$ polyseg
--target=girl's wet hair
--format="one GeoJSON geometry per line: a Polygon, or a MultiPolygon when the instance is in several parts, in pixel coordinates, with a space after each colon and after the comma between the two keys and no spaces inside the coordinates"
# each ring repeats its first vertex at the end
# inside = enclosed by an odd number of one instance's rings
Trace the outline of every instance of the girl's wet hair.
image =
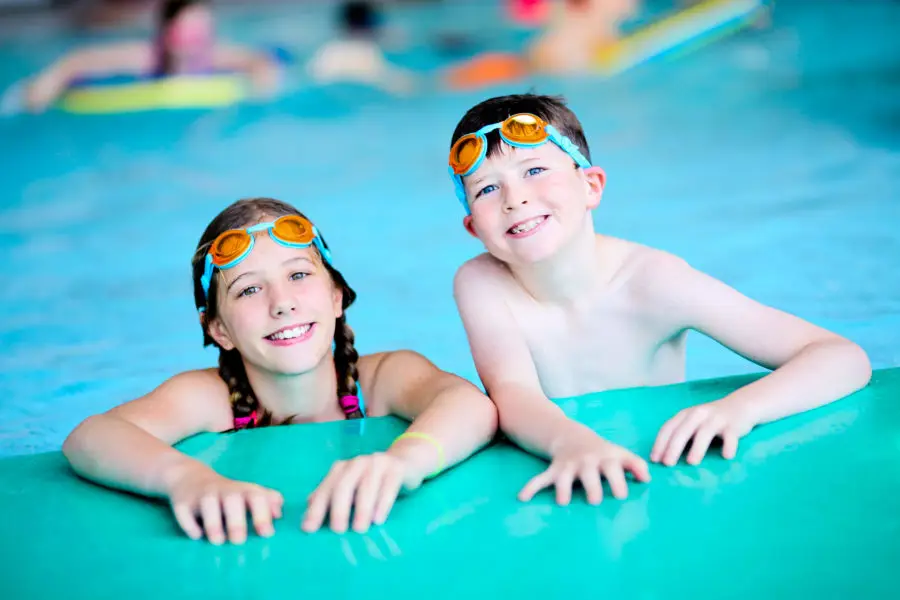
{"type": "MultiPolygon", "coordinates": [[[[214,239],[223,232],[232,229],[243,229],[265,220],[271,220],[287,215],[305,216],[291,205],[271,198],[241,199],[228,207],[212,220],[201,237],[192,261],[193,280],[195,304],[198,310],[203,309],[203,326],[204,346],[215,345],[219,348],[219,373],[228,386],[234,418],[249,417],[255,413],[256,420],[251,419],[249,427],[272,424],[272,415],[259,404],[250,385],[241,355],[236,348],[228,351],[220,347],[208,333],[208,324],[217,314],[217,278],[213,277],[210,286],[208,299],[204,297],[201,281],[205,266],[205,258],[214,239]]],[[[323,259],[322,263],[329,274],[335,286],[341,289],[343,313],[336,321],[334,339],[334,359],[337,378],[337,397],[358,395],[358,373],[357,366],[358,354],[354,345],[355,338],[352,329],[346,324],[346,310],[356,300],[356,293],[349,286],[341,273],[323,259]]],[[[347,418],[363,418],[362,411],[358,409],[347,418]]],[[[324,238],[322,244],[327,248],[324,238]]],[[[315,246],[310,246],[315,252],[315,246]]]]}

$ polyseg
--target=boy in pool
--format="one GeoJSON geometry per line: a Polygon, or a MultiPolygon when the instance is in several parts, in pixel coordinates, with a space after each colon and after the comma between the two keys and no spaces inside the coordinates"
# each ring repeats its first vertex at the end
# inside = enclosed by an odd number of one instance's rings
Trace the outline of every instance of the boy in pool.
{"type": "Polygon", "coordinates": [[[589,148],[579,120],[560,98],[528,94],[492,98],[473,107],[463,116],[452,136],[449,164],[457,195],[467,213],[463,225],[488,251],[462,264],[455,277],[454,294],[480,378],[498,408],[501,428],[520,447],[551,460],[549,468],[529,481],[518,495],[526,501],[540,490],[555,484],[557,503],[568,504],[574,480],[580,480],[591,504],[602,500],[601,474],[617,499],[627,496],[626,471],[642,482],[650,481],[646,462],[628,450],[600,438],[591,429],[568,418],[550,399],[615,388],[672,384],[684,380],[686,332],[696,330],[773,372],[718,401],[684,409],[661,426],[649,458],[670,467],[676,464],[690,441],[687,463],[697,465],[715,437],[723,440],[722,456],[733,459],[740,439],[756,426],[832,402],[865,386],[872,374],[868,357],[858,345],[794,316],[758,303],[667,252],[595,233],[591,212],[601,200],[605,182],[604,170],[591,164],[589,148]]]}

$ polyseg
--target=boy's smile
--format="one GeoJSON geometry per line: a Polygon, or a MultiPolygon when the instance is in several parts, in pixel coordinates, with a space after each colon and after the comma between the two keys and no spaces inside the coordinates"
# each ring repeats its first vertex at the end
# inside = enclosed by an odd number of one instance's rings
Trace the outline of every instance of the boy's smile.
{"type": "Polygon", "coordinates": [[[590,176],[586,179],[583,173],[592,173],[578,168],[567,154],[554,144],[547,143],[533,148],[514,148],[503,144],[500,151],[486,158],[478,170],[465,179],[464,184],[471,212],[463,221],[467,230],[482,241],[488,251],[500,260],[513,263],[533,263],[552,256],[582,229],[581,225],[586,215],[599,201],[599,192],[603,186],[592,185],[590,176]]]}

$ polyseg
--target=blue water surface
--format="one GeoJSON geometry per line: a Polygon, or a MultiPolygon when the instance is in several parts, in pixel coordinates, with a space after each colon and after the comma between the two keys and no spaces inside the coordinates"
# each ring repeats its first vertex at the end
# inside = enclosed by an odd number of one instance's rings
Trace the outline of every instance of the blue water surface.
{"type": "MultiPolygon", "coordinates": [[[[361,352],[400,348],[418,349],[441,367],[478,381],[450,292],[455,267],[482,249],[461,227],[462,214],[444,170],[449,139],[457,120],[469,106],[489,95],[529,89],[565,95],[585,125],[595,161],[607,170],[609,184],[595,219],[599,231],[669,250],[753,297],[860,342],[877,368],[900,364],[900,191],[900,45],[896,33],[900,3],[883,0],[854,1],[778,1],[770,28],[741,32],[689,56],[644,66],[616,78],[536,79],[527,84],[459,94],[440,91],[426,81],[453,60],[484,50],[516,48],[530,34],[507,28],[493,2],[455,3],[419,4],[391,9],[391,57],[419,73],[425,82],[416,97],[398,99],[359,86],[308,87],[298,65],[289,73],[290,91],[279,101],[214,110],[85,117],[58,112],[0,117],[2,194],[0,198],[0,252],[5,278],[0,293],[0,456],[54,450],[82,418],[143,394],[177,371],[215,364],[216,351],[204,348],[192,301],[189,260],[203,228],[220,209],[239,197],[269,195],[295,203],[321,226],[359,300],[349,313],[361,352]],[[451,51],[437,43],[449,34],[467,43],[451,51]]],[[[221,34],[236,41],[289,47],[302,63],[329,34],[331,16],[327,6],[222,8],[221,34]]],[[[39,21],[0,36],[0,88],[8,87],[79,44],[146,34],[140,28],[116,33],[76,33],[39,21]]],[[[706,378],[761,369],[696,334],[689,344],[688,377],[706,378]]]]}

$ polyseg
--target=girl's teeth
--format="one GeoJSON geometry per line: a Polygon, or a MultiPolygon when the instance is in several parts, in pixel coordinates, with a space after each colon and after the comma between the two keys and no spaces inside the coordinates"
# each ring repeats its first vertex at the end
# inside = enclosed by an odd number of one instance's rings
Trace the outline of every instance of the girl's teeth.
{"type": "Polygon", "coordinates": [[[306,333],[310,329],[311,325],[305,325],[278,332],[269,336],[270,339],[279,340],[296,338],[306,333]]]}

